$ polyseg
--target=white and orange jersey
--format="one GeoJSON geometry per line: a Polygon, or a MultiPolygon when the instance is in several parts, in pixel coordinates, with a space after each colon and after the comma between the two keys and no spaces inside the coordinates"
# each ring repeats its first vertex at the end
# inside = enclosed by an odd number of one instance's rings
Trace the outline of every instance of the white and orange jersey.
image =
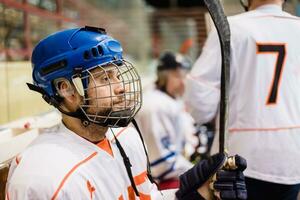
{"type": "Polygon", "coordinates": [[[147,177],[146,162],[146,158],[141,141],[138,134],[135,129],[131,127],[115,129],[110,129],[106,135],[106,139],[96,145],[87,141],[69,130],[62,124],[41,134],[22,154],[18,155],[12,163],[9,174],[7,185],[6,199],[17,200],[37,199],[42,200],[68,199],[123,200],[139,199],[143,200],[158,199],[163,199],[163,197],[157,189],[155,185],[151,183],[147,177]],[[130,160],[134,180],[141,197],[136,197],[132,188],[121,156],[111,131],[114,132],[130,160]]]}
{"type": "Polygon", "coordinates": [[[140,112],[137,114],[136,119],[139,125],[149,151],[149,157],[153,176],[156,180],[161,181],[168,179],[178,179],[179,175],[180,175],[192,167],[192,165],[183,155],[184,144],[186,135],[191,135],[196,132],[193,119],[184,109],[184,105],[182,101],[174,99],[164,92],[154,88],[149,88],[143,96],[143,106],[140,112]]]}
{"type": "MultiPolygon", "coordinates": [[[[300,44],[299,40],[300,32],[300,22],[299,18],[282,11],[281,7],[274,5],[264,5],[253,11],[238,15],[229,18],[231,33],[231,58],[229,104],[229,124],[228,147],[230,154],[239,154],[247,159],[248,167],[245,172],[246,176],[275,183],[290,184],[300,183],[300,127],[300,44]]],[[[219,41],[216,31],[212,31],[208,38],[202,53],[196,62],[187,80],[186,100],[190,110],[197,122],[202,123],[210,121],[217,114],[220,96],[221,55],[219,41]]],[[[216,137],[213,147],[213,153],[218,150],[218,137],[216,137]]]]}

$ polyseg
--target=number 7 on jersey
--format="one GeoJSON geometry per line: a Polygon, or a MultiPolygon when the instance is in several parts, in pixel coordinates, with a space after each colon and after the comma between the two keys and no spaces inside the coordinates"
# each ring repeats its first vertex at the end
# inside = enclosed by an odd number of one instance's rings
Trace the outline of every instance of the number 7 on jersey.
{"type": "Polygon", "coordinates": [[[278,93],[278,89],[280,85],[281,77],[283,69],[285,63],[286,49],[286,44],[284,43],[257,43],[257,54],[274,54],[274,52],[277,56],[274,72],[272,80],[272,83],[270,87],[269,92],[266,103],[268,105],[276,104],[277,100],[278,93]]]}

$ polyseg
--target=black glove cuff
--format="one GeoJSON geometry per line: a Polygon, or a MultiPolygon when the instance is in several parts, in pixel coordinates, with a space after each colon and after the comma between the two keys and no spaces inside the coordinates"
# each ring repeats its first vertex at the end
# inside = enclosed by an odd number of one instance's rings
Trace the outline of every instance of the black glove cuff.
{"type": "Polygon", "coordinates": [[[220,153],[214,155],[208,159],[207,160],[203,160],[196,164],[189,170],[183,174],[179,177],[180,181],[180,185],[179,189],[181,192],[182,196],[183,196],[192,192],[193,191],[195,191],[205,183],[212,175],[216,173],[218,169],[220,169],[223,165],[226,159],[226,158],[225,154],[220,153]]]}

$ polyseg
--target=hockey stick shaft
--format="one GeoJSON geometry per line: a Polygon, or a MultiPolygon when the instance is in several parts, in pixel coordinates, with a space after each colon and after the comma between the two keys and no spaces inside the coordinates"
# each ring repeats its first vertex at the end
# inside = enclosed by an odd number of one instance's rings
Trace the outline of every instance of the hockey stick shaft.
{"type": "Polygon", "coordinates": [[[222,62],[221,68],[220,99],[220,110],[219,133],[219,152],[224,152],[227,146],[226,142],[226,138],[228,129],[228,109],[229,93],[230,71],[230,29],[228,21],[221,4],[219,0],[204,0],[204,1],[217,30],[219,38],[221,50],[222,62]]]}

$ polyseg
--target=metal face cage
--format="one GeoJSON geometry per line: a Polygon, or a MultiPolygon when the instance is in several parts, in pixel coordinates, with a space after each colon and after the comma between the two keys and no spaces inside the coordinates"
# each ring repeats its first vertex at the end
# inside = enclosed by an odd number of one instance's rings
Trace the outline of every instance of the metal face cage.
{"type": "Polygon", "coordinates": [[[116,62],[109,62],[101,64],[83,71],[83,76],[81,77],[82,83],[86,83],[86,87],[82,90],[83,102],[80,106],[80,108],[90,122],[93,122],[102,125],[112,127],[120,127],[127,126],[142,106],[142,90],[140,77],[132,64],[124,60],[116,62]]]}

